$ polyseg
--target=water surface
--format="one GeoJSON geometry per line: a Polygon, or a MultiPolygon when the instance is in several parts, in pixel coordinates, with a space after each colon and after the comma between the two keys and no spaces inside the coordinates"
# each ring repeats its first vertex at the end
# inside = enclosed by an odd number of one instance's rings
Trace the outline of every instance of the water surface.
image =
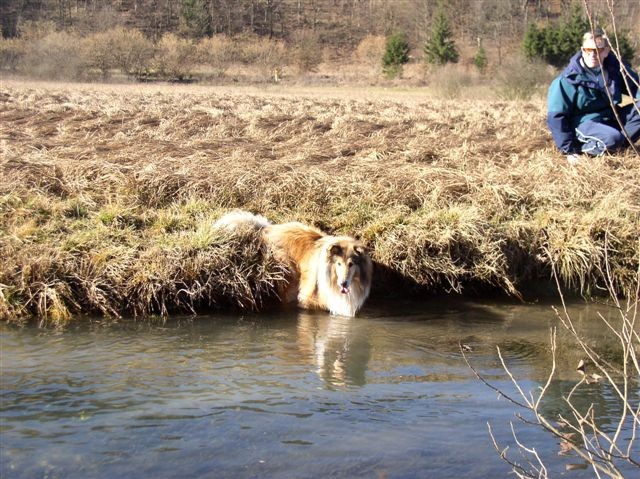
{"type": "MultiPolygon", "coordinates": [[[[460,344],[464,344],[473,365],[495,384],[509,392],[513,389],[498,361],[496,346],[500,347],[509,366],[527,390],[544,383],[550,366],[549,328],[558,323],[549,304],[474,303],[433,301],[417,303],[368,304],[360,317],[352,319],[294,310],[253,315],[180,318],[161,323],[81,321],[62,331],[0,326],[2,352],[0,474],[3,478],[148,478],[319,478],[508,477],[510,468],[498,458],[486,430],[489,421],[500,444],[514,446],[509,424],[519,410],[477,380],[461,358],[460,344]]],[[[592,477],[576,457],[559,455],[558,442],[538,430],[517,423],[520,438],[546,458],[553,477],[592,477]],[[565,472],[568,464],[576,464],[577,470],[565,472]]],[[[559,332],[560,375],[551,386],[545,408],[551,415],[566,411],[561,400],[579,377],[574,367],[582,356],[563,331],[559,332]]],[[[595,313],[606,307],[576,303],[570,310],[577,324],[599,346],[611,342],[595,313]]],[[[585,404],[595,402],[604,428],[620,407],[605,383],[591,385],[583,397],[585,404]]]]}

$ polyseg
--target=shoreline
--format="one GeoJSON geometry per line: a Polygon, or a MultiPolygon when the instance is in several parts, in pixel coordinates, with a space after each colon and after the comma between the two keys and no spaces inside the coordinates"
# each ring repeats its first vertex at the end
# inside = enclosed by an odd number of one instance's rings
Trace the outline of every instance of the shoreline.
{"type": "Polygon", "coordinates": [[[1,169],[0,195],[3,265],[0,269],[0,319],[11,322],[36,319],[60,325],[78,314],[146,316],[234,308],[255,310],[272,300],[274,281],[278,281],[274,262],[256,246],[255,238],[223,239],[210,226],[224,212],[237,207],[262,214],[275,222],[296,220],[314,225],[329,233],[356,236],[369,245],[376,268],[372,298],[415,291],[428,296],[443,293],[491,292],[515,297],[540,281],[548,283],[553,263],[564,288],[573,293],[588,295],[606,286],[602,273],[609,268],[615,293],[632,295],[637,281],[640,220],[640,160],[630,152],[591,160],[572,167],[555,151],[544,123],[544,101],[459,101],[425,98],[418,102],[400,92],[398,101],[381,98],[375,89],[335,98],[333,91],[290,91],[285,94],[197,86],[123,87],[2,81],[0,103],[1,169]]]}

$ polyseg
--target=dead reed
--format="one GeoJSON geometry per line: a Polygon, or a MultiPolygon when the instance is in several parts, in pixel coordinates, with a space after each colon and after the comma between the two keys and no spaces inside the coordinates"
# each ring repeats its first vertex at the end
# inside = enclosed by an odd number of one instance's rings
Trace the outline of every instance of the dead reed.
{"type": "Polygon", "coordinates": [[[369,92],[337,97],[300,93],[216,90],[183,86],[172,88],[95,87],[7,82],[0,87],[0,232],[0,317],[13,322],[32,317],[60,323],[76,314],[141,315],[231,307],[260,309],[269,299],[283,273],[252,238],[221,238],[210,226],[224,210],[243,207],[277,221],[295,219],[317,225],[327,231],[354,235],[368,242],[378,267],[374,296],[393,291],[432,292],[495,289],[517,296],[539,281],[549,282],[552,260],[563,282],[576,292],[591,293],[601,287],[606,249],[616,291],[630,295],[639,259],[635,254],[640,222],[640,159],[629,154],[600,158],[570,168],[553,148],[544,124],[544,103],[540,99],[524,102],[473,100],[446,101],[414,95],[382,100],[369,92]]]}

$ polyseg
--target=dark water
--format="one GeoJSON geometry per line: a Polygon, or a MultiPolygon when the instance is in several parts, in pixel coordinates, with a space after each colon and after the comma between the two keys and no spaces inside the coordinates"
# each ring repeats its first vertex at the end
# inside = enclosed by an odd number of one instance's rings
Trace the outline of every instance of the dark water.
{"type": "MultiPolygon", "coordinates": [[[[498,361],[496,346],[500,347],[509,366],[524,388],[531,391],[544,382],[550,365],[549,328],[557,323],[549,304],[442,303],[436,300],[423,303],[368,304],[360,318],[351,319],[298,311],[247,316],[213,316],[151,324],[126,322],[108,324],[84,320],[63,331],[1,326],[1,478],[225,478],[323,478],[327,477],[408,478],[508,478],[510,468],[498,458],[486,430],[489,421],[501,446],[515,446],[509,424],[519,410],[477,380],[461,358],[459,342],[468,346],[471,363],[496,385],[511,393],[512,387],[498,361]]],[[[544,432],[515,422],[520,440],[539,451],[553,477],[592,477],[577,457],[558,455],[560,445],[544,432]],[[576,464],[577,470],[566,471],[567,464],[576,464]]],[[[544,409],[550,414],[567,413],[561,400],[578,378],[575,368],[582,354],[559,330],[559,378],[552,384],[544,409]]],[[[610,341],[596,315],[607,307],[579,304],[571,308],[572,317],[594,343],[604,347],[610,341]]],[[[604,428],[620,411],[620,406],[605,383],[591,385],[580,397],[585,404],[595,403],[604,428]]]]}

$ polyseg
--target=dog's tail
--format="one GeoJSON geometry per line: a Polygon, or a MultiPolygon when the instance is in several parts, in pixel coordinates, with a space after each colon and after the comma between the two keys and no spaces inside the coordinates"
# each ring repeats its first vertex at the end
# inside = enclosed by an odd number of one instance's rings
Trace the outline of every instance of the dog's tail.
{"type": "Polygon", "coordinates": [[[246,228],[250,227],[258,231],[272,224],[263,216],[254,214],[247,211],[239,210],[235,210],[224,215],[214,223],[214,228],[232,231],[241,228],[246,228]]]}

